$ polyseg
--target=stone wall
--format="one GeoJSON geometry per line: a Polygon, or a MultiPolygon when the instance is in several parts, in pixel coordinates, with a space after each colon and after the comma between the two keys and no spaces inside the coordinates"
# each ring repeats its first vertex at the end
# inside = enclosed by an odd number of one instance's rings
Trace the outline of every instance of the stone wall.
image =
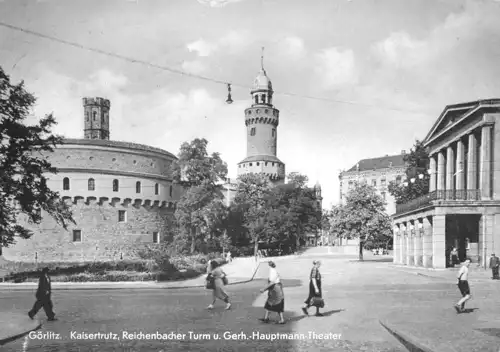
{"type": "Polygon", "coordinates": [[[19,239],[15,245],[3,249],[4,258],[12,261],[41,262],[65,261],[78,262],[100,260],[108,261],[122,259],[126,260],[135,258],[136,251],[145,245],[153,243],[153,232],[159,232],[159,239],[161,243],[172,229],[174,209],[168,206],[150,205],[136,205],[129,203],[98,202],[94,200],[86,202],[82,199],[78,199],[72,205],[76,225],[71,224],[66,231],[47,214],[43,213],[43,222],[39,226],[27,224],[26,218],[20,217],[19,222],[34,230],[34,235],[28,240],[19,239]],[[81,230],[81,242],[73,242],[73,230],[81,230]],[[126,211],[126,222],[119,222],[118,214],[120,210],[126,211]]]}

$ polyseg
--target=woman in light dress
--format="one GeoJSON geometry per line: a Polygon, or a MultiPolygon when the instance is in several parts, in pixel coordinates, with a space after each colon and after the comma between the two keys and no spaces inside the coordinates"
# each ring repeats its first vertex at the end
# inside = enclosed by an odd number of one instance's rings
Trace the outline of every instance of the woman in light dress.
{"type": "Polygon", "coordinates": [[[270,268],[269,273],[268,285],[264,288],[259,291],[263,292],[268,291],[268,297],[265,304],[265,314],[264,318],[260,319],[262,322],[269,323],[269,316],[270,312],[276,312],[279,316],[279,320],[276,324],[285,324],[284,315],[283,317],[284,309],[284,295],[283,288],[280,277],[279,273],[277,272],[275,263],[271,261],[268,262],[270,268]]]}
{"type": "Polygon", "coordinates": [[[227,277],[223,270],[219,267],[219,263],[215,260],[211,260],[208,264],[207,270],[207,274],[213,278],[214,284],[212,290],[212,295],[213,299],[211,304],[206,309],[213,309],[217,299],[223,300],[226,304],[226,310],[229,310],[231,307],[231,305],[228,294],[225,292],[224,285],[224,279],[227,277]]]}

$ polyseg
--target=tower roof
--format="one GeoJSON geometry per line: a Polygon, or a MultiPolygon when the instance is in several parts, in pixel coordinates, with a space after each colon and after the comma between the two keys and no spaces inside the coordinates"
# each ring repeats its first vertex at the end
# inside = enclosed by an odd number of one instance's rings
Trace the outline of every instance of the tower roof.
{"type": "Polygon", "coordinates": [[[268,77],[266,72],[264,68],[263,59],[263,52],[264,48],[262,48],[261,63],[261,69],[254,81],[253,88],[254,92],[256,90],[271,90],[272,92],[272,84],[270,78],[268,77]]]}

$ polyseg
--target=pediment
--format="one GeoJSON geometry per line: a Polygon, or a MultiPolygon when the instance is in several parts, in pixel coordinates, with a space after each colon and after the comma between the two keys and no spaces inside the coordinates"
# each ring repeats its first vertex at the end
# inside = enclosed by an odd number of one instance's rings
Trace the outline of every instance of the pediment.
{"type": "Polygon", "coordinates": [[[459,122],[464,120],[475,112],[479,108],[479,104],[475,103],[467,106],[462,105],[460,106],[447,106],[441,114],[426,137],[424,141],[424,145],[449,128],[459,122]]]}

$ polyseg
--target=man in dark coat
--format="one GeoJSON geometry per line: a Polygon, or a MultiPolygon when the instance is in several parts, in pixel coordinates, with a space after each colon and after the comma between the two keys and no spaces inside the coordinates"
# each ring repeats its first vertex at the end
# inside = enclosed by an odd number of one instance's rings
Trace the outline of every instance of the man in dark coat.
{"type": "Polygon", "coordinates": [[[493,252],[491,255],[489,267],[492,269],[492,279],[495,280],[499,280],[500,278],[499,274],[500,258],[498,258],[493,252]]]}
{"type": "Polygon", "coordinates": [[[53,321],[56,320],[55,315],[53,311],[53,305],[51,299],[51,283],[50,278],[48,274],[49,273],[48,268],[44,268],[41,273],[39,281],[38,288],[35,295],[37,300],[31,310],[28,314],[31,319],[36,315],[39,310],[43,307],[49,321],[53,321]]]}

